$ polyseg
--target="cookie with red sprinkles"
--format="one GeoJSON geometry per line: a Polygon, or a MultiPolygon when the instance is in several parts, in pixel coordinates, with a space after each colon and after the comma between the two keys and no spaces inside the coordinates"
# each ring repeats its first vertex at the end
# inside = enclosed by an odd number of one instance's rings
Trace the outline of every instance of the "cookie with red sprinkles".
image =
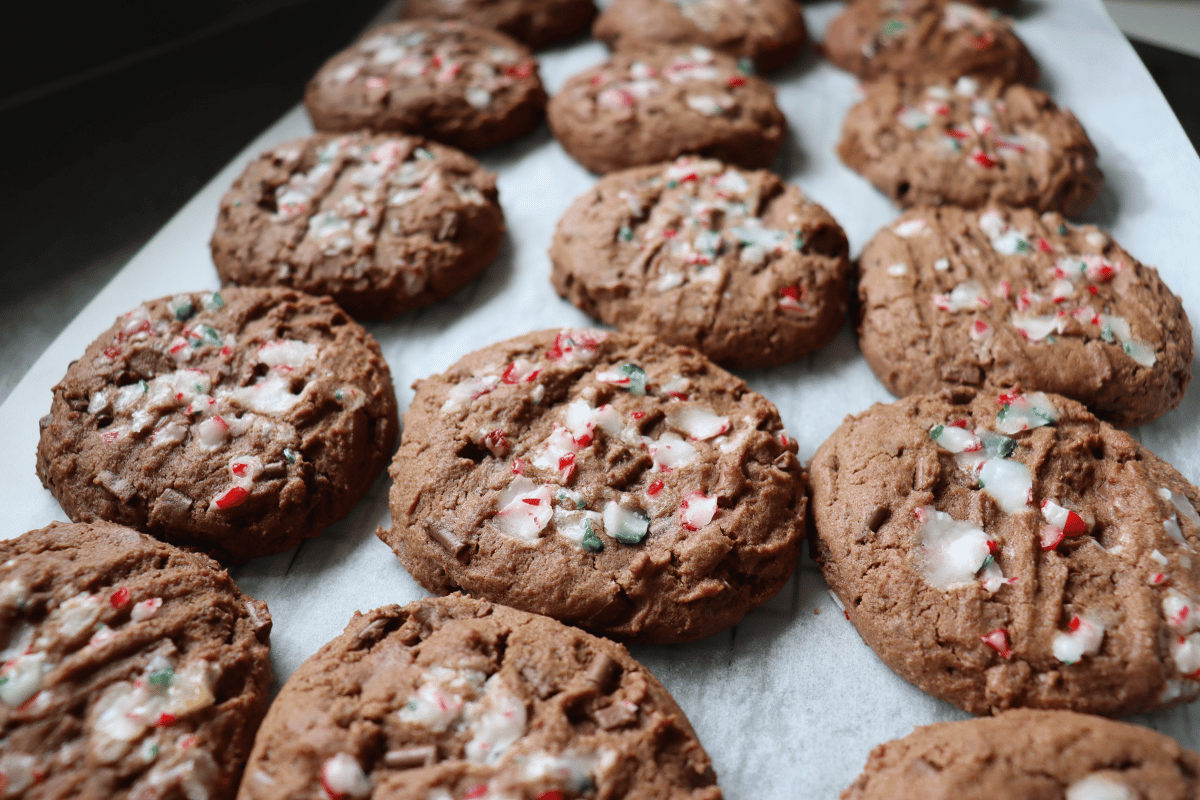
{"type": "Polygon", "coordinates": [[[1007,86],[966,77],[917,82],[887,78],[864,86],[864,98],[850,110],[844,121],[838,151],[841,160],[902,206],[951,204],[975,208],[991,202],[1077,216],[1087,209],[1099,194],[1104,177],[1096,165],[1097,152],[1085,131],[1071,111],[1058,107],[1047,93],[1022,85],[1007,86]]]}
{"type": "Polygon", "coordinates": [[[421,135],[470,152],[510,140],[532,131],[543,120],[546,95],[531,50],[503,33],[462,22],[425,19],[387,24],[367,32],[358,42],[327,60],[306,87],[304,102],[316,130],[323,132],[397,132],[421,135]]]}
{"type": "Polygon", "coordinates": [[[766,81],[745,73],[733,57],[697,45],[645,46],[617,52],[604,62],[570,77],[548,105],[548,121],[555,136],[572,158],[599,175],[631,167],[659,163],[685,154],[698,154],[750,168],[768,167],[782,146],[788,124],[775,99],[775,89],[766,81]]]}
{"type": "Polygon", "coordinates": [[[1151,797],[1178,800],[1200,796],[1200,754],[1183,748],[1176,740],[1148,728],[1066,711],[1013,710],[994,717],[922,726],[903,738],[881,744],[873,750],[860,776],[841,795],[841,800],[959,800],[963,798],[1064,798],[1068,800],[1131,800],[1151,797]]]}
{"type": "Polygon", "coordinates": [[[974,211],[951,206],[914,208],[878,232],[865,246],[859,258],[859,346],[872,369],[890,390],[901,395],[936,391],[947,386],[1015,385],[1067,395],[1087,405],[1096,415],[1122,428],[1147,423],[1178,407],[1190,382],[1193,353],[1192,328],[1180,299],[1170,291],[1154,268],[1141,264],[1105,231],[1091,225],[1072,225],[1059,214],[991,205],[974,211]]]}
{"type": "Polygon", "coordinates": [[[771,366],[793,361],[827,344],[842,326],[848,304],[850,266],[846,233],[825,209],[767,170],[746,170],[714,160],[684,157],[673,162],[623,171],[607,176],[574,202],[558,223],[550,252],[554,288],[583,311],[622,330],[693,347],[723,365],[734,369],[771,366]]]}
{"type": "Polygon", "coordinates": [[[847,418],[810,461],[813,552],[829,585],[865,642],[898,674],[933,695],[978,715],[1024,706],[1123,716],[1167,708],[1200,696],[1200,493],[1187,479],[1124,432],[1096,419],[1079,403],[1057,395],[1013,390],[1002,394],[959,389],[912,397],[847,418]]]}
{"type": "Polygon", "coordinates": [[[272,622],[265,603],[242,594],[216,562],[113,523],[55,524],[0,543],[0,793],[7,798],[78,798],[82,800],[143,800],[150,798],[233,799],[257,728],[267,708],[271,673],[269,638],[272,622]]]}
{"type": "Polygon", "coordinates": [[[431,800],[578,800],[582,798],[660,798],[664,800],[721,800],[709,757],[683,713],[661,684],[620,645],[537,615],[458,595],[356,613],[343,633],[306,660],[286,681],[261,728],[238,794],[239,800],[344,800],[370,798],[427,798],[431,800]]]}
{"type": "Polygon", "coordinates": [[[456,591],[553,617],[614,638],[650,642],[687,641],[727,628],[780,590],[795,568],[804,531],[805,474],[795,455],[797,449],[771,403],[697,352],[646,336],[571,329],[541,331],[487,347],[461,359],[446,372],[415,383],[416,397],[404,417],[404,438],[390,471],[392,527],[378,532],[421,586],[440,595],[456,591]]]}
{"type": "Polygon", "coordinates": [[[949,0],[858,0],[849,4],[827,26],[824,53],[833,64],[866,80],[890,74],[917,80],[971,76],[981,79],[997,79],[1005,83],[1034,84],[1038,77],[1038,67],[1029,51],[1013,30],[1010,20],[977,5],[949,0]]]}
{"type": "Polygon", "coordinates": [[[349,513],[388,463],[398,431],[398,413],[389,371],[375,339],[330,300],[283,289],[233,288],[218,292],[187,293],[145,302],[118,317],[91,345],[54,388],[50,413],[42,419],[36,469],[42,482],[75,521],[109,520],[236,562],[289,549],[349,513]]]}

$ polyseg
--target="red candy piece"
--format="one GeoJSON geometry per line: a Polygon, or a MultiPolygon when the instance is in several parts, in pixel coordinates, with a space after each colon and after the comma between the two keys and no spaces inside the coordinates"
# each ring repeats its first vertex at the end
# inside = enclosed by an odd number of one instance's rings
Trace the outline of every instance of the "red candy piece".
{"type": "Polygon", "coordinates": [[[978,164],[986,168],[991,168],[995,167],[997,162],[992,158],[982,151],[975,151],[971,158],[978,164]]]}
{"type": "Polygon", "coordinates": [[[164,712],[159,717],[155,723],[156,727],[170,727],[176,723],[177,719],[174,715],[164,712]]]}
{"type": "Polygon", "coordinates": [[[487,793],[487,784],[479,784],[470,789],[465,796],[466,800],[472,800],[481,797],[487,793]]]}
{"type": "Polygon", "coordinates": [[[509,66],[505,71],[507,76],[517,79],[524,79],[529,77],[533,74],[534,68],[534,64],[529,61],[525,61],[518,64],[509,66]]]}
{"type": "Polygon", "coordinates": [[[739,76],[733,76],[728,79],[728,87],[735,88],[743,86],[747,83],[746,78],[739,76]]]}
{"type": "Polygon", "coordinates": [[[1063,532],[1066,537],[1074,537],[1086,533],[1087,529],[1086,525],[1080,515],[1073,511],[1068,511],[1068,517],[1063,532]]]}
{"type": "Polygon", "coordinates": [[[983,642],[997,651],[1002,658],[1009,659],[1013,654],[1013,650],[1010,644],[1007,630],[1002,628],[998,628],[980,637],[983,642]]]}
{"type": "Polygon", "coordinates": [[[986,31],[977,36],[973,36],[969,37],[969,42],[972,47],[981,50],[987,49],[993,45],[995,41],[995,34],[991,31],[986,31]]]}
{"type": "Polygon", "coordinates": [[[120,356],[121,351],[118,347],[110,346],[103,349],[103,355],[110,359],[114,360],[120,356]]]}
{"type": "Polygon", "coordinates": [[[1054,249],[1043,237],[1039,237],[1037,244],[1038,248],[1041,252],[1050,253],[1055,253],[1054,249]]]}
{"type": "Polygon", "coordinates": [[[121,587],[114,592],[110,597],[110,603],[114,609],[120,610],[124,608],[129,604],[131,595],[129,589],[125,587],[121,587]]]}
{"type": "Polygon", "coordinates": [[[538,795],[538,800],[563,800],[563,793],[559,790],[548,790],[538,795]]]}
{"type": "Polygon", "coordinates": [[[647,492],[648,495],[653,496],[662,490],[664,483],[660,480],[656,480],[648,487],[647,492]]]}
{"type": "Polygon", "coordinates": [[[231,488],[223,495],[215,500],[218,509],[225,510],[235,507],[243,503],[249,495],[249,491],[244,488],[235,486],[231,488]]]}

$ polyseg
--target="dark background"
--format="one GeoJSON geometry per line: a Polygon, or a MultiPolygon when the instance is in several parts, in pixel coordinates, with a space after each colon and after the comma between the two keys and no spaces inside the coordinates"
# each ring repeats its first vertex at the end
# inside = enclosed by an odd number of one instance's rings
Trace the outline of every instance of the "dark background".
{"type": "MultiPolygon", "coordinates": [[[[337,0],[211,0],[182,6],[158,0],[110,1],[72,7],[25,7],[6,22],[6,43],[0,50],[0,144],[4,147],[0,234],[0,402],[55,336],[176,211],[253,139],[301,100],[305,82],[328,56],[347,45],[384,5],[384,0],[354,3],[337,0]],[[37,38],[20,36],[17,31],[43,31],[37,38]]],[[[1200,59],[1136,41],[1135,48],[1162,89],[1195,146],[1200,147],[1200,59]]]]}

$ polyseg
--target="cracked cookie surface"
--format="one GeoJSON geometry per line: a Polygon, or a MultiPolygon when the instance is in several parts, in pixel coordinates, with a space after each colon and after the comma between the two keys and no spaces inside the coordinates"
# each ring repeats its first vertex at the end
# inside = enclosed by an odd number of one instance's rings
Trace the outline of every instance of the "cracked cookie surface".
{"type": "Polygon", "coordinates": [[[265,604],[241,593],[218,564],[203,555],[187,552],[121,526],[103,522],[89,524],[54,524],[0,544],[0,793],[32,800],[138,800],[146,798],[232,799],[257,727],[266,710],[271,676],[268,640],[272,622],[265,604]]]}
{"type": "Polygon", "coordinates": [[[367,32],[358,42],[327,60],[306,87],[304,102],[316,130],[327,132],[399,132],[420,135],[469,151],[477,150],[519,137],[534,129],[543,119],[546,96],[531,50],[503,33],[456,21],[422,20],[387,24],[367,32]]]}
{"type": "Polygon", "coordinates": [[[404,438],[390,471],[392,528],[378,532],[421,586],[440,594],[459,590],[626,640],[669,642],[700,638],[733,624],[781,589],[795,567],[803,534],[805,476],[773,404],[696,352],[651,338],[593,330],[561,330],[532,333],[467,355],[443,374],[415,383],[416,395],[406,416],[404,438]]]}
{"type": "Polygon", "coordinates": [[[607,61],[570,77],[548,105],[548,121],[556,138],[573,158],[593,172],[603,174],[631,167],[661,162],[686,154],[701,155],[752,168],[768,167],[783,144],[787,123],[776,103],[774,87],[764,80],[744,74],[733,57],[698,46],[644,46],[614,53],[607,61]]]}
{"type": "Polygon", "coordinates": [[[840,795],[843,800],[960,800],[966,798],[1020,797],[1030,800],[1126,800],[1143,797],[1184,800],[1200,795],[1200,754],[1184,749],[1174,739],[1144,727],[1065,711],[1012,710],[996,717],[920,726],[910,735],[875,747],[858,779],[840,795]]]}
{"type": "Polygon", "coordinates": [[[669,342],[694,347],[722,365],[737,368],[772,366],[792,361],[827,344],[841,327],[849,300],[849,261],[846,234],[826,210],[771,172],[743,170],[717,161],[685,157],[668,164],[629,170],[608,176],[573,203],[558,224],[550,251],[554,289],[583,311],[632,334],[658,335],[669,342]]]}
{"type": "Polygon", "coordinates": [[[498,30],[536,49],[586,33],[597,13],[593,0],[409,0],[400,15],[403,20],[426,18],[449,20],[462,20],[481,27],[498,30]]]}
{"type": "Polygon", "coordinates": [[[1039,68],[1024,43],[1016,36],[1009,21],[975,5],[947,0],[857,0],[831,21],[826,32],[825,55],[834,64],[866,80],[889,74],[901,75],[911,79],[955,78],[966,75],[982,79],[998,79],[1005,83],[1031,84],[1037,81],[1039,68]]]}
{"type": "Polygon", "coordinates": [[[738,58],[748,59],[760,71],[767,72],[784,66],[802,50],[808,37],[800,4],[787,0],[760,0],[754,3],[746,3],[739,0],[615,0],[604,9],[593,26],[593,36],[615,50],[632,49],[649,44],[695,44],[721,51],[738,58]]]}
{"type": "Polygon", "coordinates": [[[1082,126],[1069,110],[1058,107],[1046,92],[1020,85],[1003,86],[998,82],[985,83],[966,77],[950,81],[904,82],[889,77],[865,86],[865,97],[846,114],[838,147],[839,158],[903,207],[950,204],[974,208],[990,202],[1058,212],[1071,216],[1083,213],[1099,194],[1103,177],[1096,165],[1097,152],[1082,126]]]}
{"type": "Polygon", "coordinates": [[[178,544],[196,547],[230,563],[287,550],[349,513],[389,461],[398,431],[398,413],[389,371],[375,339],[330,300],[283,289],[235,288],[151,300],[124,314],[91,344],[55,388],[50,414],[42,419],[36,473],[74,521],[111,520],[178,544]]]}
{"type": "Polygon", "coordinates": [[[890,668],[922,689],[971,713],[984,714],[1021,706],[1121,715],[1167,708],[1200,696],[1200,514],[1200,492],[1173,468],[1124,433],[1096,419],[1078,402],[1040,392],[995,394],[962,389],[910,397],[847,419],[819,449],[810,464],[814,557],[862,638],[890,668]]]}
{"type": "Polygon", "coordinates": [[[386,797],[434,800],[622,797],[717,800],[721,797],[709,760],[682,711],[658,681],[619,645],[543,617],[457,595],[356,614],[342,634],[301,665],[282,688],[260,730],[238,800],[308,799],[386,797]]]}
{"type": "Polygon", "coordinates": [[[223,197],[210,249],[221,280],[237,285],[284,286],[333,299],[358,320],[387,317],[449,297],[493,263],[504,237],[505,225],[494,176],[464,153],[418,137],[354,133],[347,135],[320,135],[279,145],[252,162],[223,197]]]}
{"type": "Polygon", "coordinates": [[[1098,416],[1122,428],[1147,423],[1178,407],[1190,382],[1193,353],[1192,328],[1181,302],[1162,281],[1157,271],[1138,262],[1106,232],[1092,225],[1075,226],[1058,214],[990,205],[974,211],[949,206],[912,209],[877,233],[859,255],[859,338],[861,350],[878,378],[896,395],[929,392],[956,385],[1015,386],[1063,394],[1086,404],[1098,416]]]}

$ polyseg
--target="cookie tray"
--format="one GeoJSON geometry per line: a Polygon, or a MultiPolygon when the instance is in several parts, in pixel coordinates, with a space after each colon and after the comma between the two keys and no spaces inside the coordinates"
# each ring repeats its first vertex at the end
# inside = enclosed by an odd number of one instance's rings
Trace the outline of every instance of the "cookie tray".
{"type": "MultiPolygon", "coordinates": [[[[908,733],[916,725],[961,718],[963,713],[924,694],[891,673],[866,647],[830,599],[820,575],[807,558],[783,592],[733,629],[692,644],[630,648],[676,696],[713,759],[721,785],[729,798],[833,797],[855,777],[873,745],[908,733]]],[[[1042,66],[1042,87],[1077,114],[1097,146],[1107,183],[1086,219],[1107,228],[1139,259],[1156,267],[1200,323],[1200,273],[1192,263],[1200,249],[1200,161],[1151,77],[1097,0],[1022,0],[1016,28],[1042,66]]],[[[569,203],[596,180],[566,156],[544,126],[533,135],[485,154],[483,164],[497,173],[510,234],[499,258],[484,276],[449,301],[371,328],[391,365],[402,409],[412,400],[410,384],[483,345],[535,329],[589,324],[585,316],[553,294],[546,252],[554,224],[569,203]]],[[[221,195],[250,159],[270,145],[311,132],[299,106],[253,141],[164,227],[58,337],[2,405],[5,435],[0,442],[0,484],[8,488],[0,535],[6,539],[65,516],[33,472],[39,417],[48,411],[51,388],[88,343],[118,315],[146,299],[183,291],[218,288],[207,245],[221,195]]],[[[242,589],[267,601],[274,616],[273,654],[276,679],[282,681],[313,651],[340,632],[354,611],[414,600],[424,595],[373,531],[388,522],[386,475],[347,519],[293,551],[252,562],[233,571],[242,589]]],[[[811,46],[792,66],[771,75],[792,132],[774,168],[828,208],[846,229],[854,252],[897,213],[890,202],[838,161],[833,152],[843,116],[856,97],[856,80],[822,61],[811,46]]],[[[800,363],[744,375],[751,385],[776,403],[805,460],[846,415],[892,399],[870,372],[847,325],[829,347],[800,363]]],[[[1200,389],[1192,387],[1181,408],[1132,433],[1195,483],[1200,481],[1200,389]]],[[[604,48],[593,41],[541,53],[542,73],[552,94],[571,74],[603,59],[604,48]]],[[[1200,705],[1135,719],[1200,750],[1200,705]]],[[[842,4],[823,1],[804,10],[817,40],[842,4]]]]}

